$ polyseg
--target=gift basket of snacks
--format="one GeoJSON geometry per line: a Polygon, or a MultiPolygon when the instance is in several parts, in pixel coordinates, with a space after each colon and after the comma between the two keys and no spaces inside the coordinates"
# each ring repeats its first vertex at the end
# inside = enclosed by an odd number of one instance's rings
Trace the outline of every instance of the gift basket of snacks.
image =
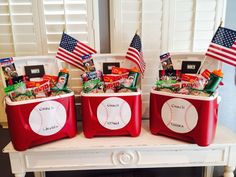
{"type": "Polygon", "coordinates": [[[223,84],[222,81],[223,74],[221,70],[215,69],[220,67],[218,62],[209,58],[205,58],[203,63],[204,54],[197,54],[191,53],[170,55],[170,53],[167,53],[160,56],[161,67],[163,68],[159,70],[159,76],[154,87],[152,89],[150,95],[150,129],[153,134],[160,134],[175,138],[189,142],[195,143],[201,146],[208,146],[214,139],[218,115],[218,110],[219,98],[217,90],[218,86],[223,84]]]}
{"type": "Polygon", "coordinates": [[[141,98],[140,83],[141,77],[139,71],[132,62],[125,60],[125,55],[106,54],[102,55],[97,55],[93,56],[88,55],[83,57],[83,63],[86,71],[81,75],[83,82],[83,91],[81,95],[82,109],[83,130],[85,137],[90,138],[97,136],[114,136],[129,135],[134,137],[139,135],[141,128],[141,98]]]}
{"type": "Polygon", "coordinates": [[[31,147],[59,139],[66,137],[72,137],[76,135],[77,131],[75,113],[74,94],[71,90],[67,88],[67,83],[69,75],[68,71],[66,68],[59,70],[59,66],[54,57],[48,56],[34,56],[32,57],[25,57],[5,58],[0,60],[2,71],[2,76],[5,81],[5,86],[4,90],[6,94],[6,99],[5,97],[7,119],[12,143],[15,149],[21,151],[31,147]]]}

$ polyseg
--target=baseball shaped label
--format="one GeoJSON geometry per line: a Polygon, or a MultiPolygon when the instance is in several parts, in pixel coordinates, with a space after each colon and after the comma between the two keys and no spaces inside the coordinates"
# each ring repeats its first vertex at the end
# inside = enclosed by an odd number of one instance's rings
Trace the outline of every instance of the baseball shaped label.
{"type": "Polygon", "coordinates": [[[161,110],[161,114],[164,124],[171,130],[178,133],[185,133],[189,132],[194,129],[197,124],[198,120],[198,114],[196,109],[193,104],[192,105],[189,101],[179,98],[173,98],[171,99],[170,99],[164,103],[161,110]]]}
{"type": "Polygon", "coordinates": [[[126,126],[129,122],[131,118],[131,110],[129,104],[124,100],[120,98],[116,97],[111,97],[102,101],[97,108],[97,117],[100,124],[104,127],[108,129],[115,130],[120,129],[126,126]]]}
{"type": "Polygon", "coordinates": [[[47,136],[52,135],[60,131],[64,126],[66,122],[66,111],[64,107],[61,103],[54,101],[44,101],[46,102],[42,102],[34,107],[34,108],[31,112],[29,118],[29,124],[32,130],[36,133],[43,136],[47,136]]]}

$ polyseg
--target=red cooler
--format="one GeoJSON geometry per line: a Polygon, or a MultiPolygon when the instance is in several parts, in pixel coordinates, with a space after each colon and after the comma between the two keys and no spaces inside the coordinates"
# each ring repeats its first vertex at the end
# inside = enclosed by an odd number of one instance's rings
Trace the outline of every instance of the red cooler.
{"type": "Polygon", "coordinates": [[[72,137],[76,135],[77,131],[75,113],[74,93],[72,92],[67,94],[45,98],[24,101],[12,102],[7,96],[6,101],[6,111],[8,120],[8,124],[12,143],[15,149],[21,151],[25,150],[28,148],[45,143],[56,140],[66,137],[72,137]]]}
{"type": "Polygon", "coordinates": [[[101,93],[97,94],[91,93],[82,93],[82,112],[83,130],[85,137],[90,138],[97,136],[116,136],[129,135],[135,137],[139,135],[141,130],[141,112],[142,114],[141,105],[141,93],[139,90],[138,92],[124,93],[101,93]]]}
{"type": "Polygon", "coordinates": [[[153,134],[160,134],[175,138],[189,142],[195,143],[201,146],[208,146],[214,139],[217,122],[218,114],[218,99],[217,95],[210,97],[197,96],[189,95],[176,94],[158,91],[152,90],[150,96],[150,129],[153,134]]]}

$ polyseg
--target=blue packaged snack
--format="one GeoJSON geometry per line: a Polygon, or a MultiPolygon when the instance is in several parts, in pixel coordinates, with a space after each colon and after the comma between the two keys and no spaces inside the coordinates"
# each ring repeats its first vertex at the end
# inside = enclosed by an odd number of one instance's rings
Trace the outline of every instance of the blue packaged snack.
{"type": "Polygon", "coordinates": [[[166,53],[160,56],[161,66],[162,64],[163,70],[173,70],[174,69],[173,66],[170,53],[168,53],[170,52],[166,53]]]}
{"type": "Polygon", "coordinates": [[[87,72],[91,72],[96,71],[96,69],[91,55],[86,55],[82,57],[84,68],[86,73],[87,72]]]}

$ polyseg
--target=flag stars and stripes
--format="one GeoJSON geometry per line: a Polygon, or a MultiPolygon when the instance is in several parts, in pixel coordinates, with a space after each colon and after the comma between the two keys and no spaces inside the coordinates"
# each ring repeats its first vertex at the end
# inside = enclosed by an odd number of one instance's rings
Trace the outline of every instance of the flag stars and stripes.
{"type": "Polygon", "coordinates": [[[228,48],[232,47],[232,46],[234,43],[236,39],[236,34],[235,32],[231,30],[227,30],[223,28],[219,28],[216,33],[214,38],[213,38],[212,42],[223,46],[228,48]]]}
{"type": "Polygon", "coordinates": [[[60,47],[65,49],[66,50],[70,52],[74,52],[73,51],[77,44],[77,40],[68,35],[63,35],[60,43],[60,47]]]}
{"type": "Polygon", "coordinates": [[[66,34],[67,33],[63,33],[61,40],[56,56],[56,58],[68,63],[76,67],[77,67],[83,71],[84,71],[82,57],[89,54],[90,55],[96,53],[96,50],[95,50],[83,43],[66,34]]]}
{"type": "Polygon", "coordinates": [[[139,35],[137,34],[135,34],[128,49],[126,56],[126,59],[130,60],[136,64],[140,70],[142,75],[144,74],[145,68],[145,63],[143,59],[142,48],[141,39],[139,35]]]}
{"type": "Polygon", "coordinates": [[[212,40],[206,53],[206,56],[208,56],[216,59],[231,65],[236,66],[236,31],[233,31],[233,30],[221,27],[219,27],[214,36],[212,40]]]}
{"type": "Polygon", "coordinates": [[[140,52],[141,52],[141,40],[138,36],[137,38],[134,38],[137,40],[132,40],[130,47],[132,47],[136,49],[140,52]]]}

